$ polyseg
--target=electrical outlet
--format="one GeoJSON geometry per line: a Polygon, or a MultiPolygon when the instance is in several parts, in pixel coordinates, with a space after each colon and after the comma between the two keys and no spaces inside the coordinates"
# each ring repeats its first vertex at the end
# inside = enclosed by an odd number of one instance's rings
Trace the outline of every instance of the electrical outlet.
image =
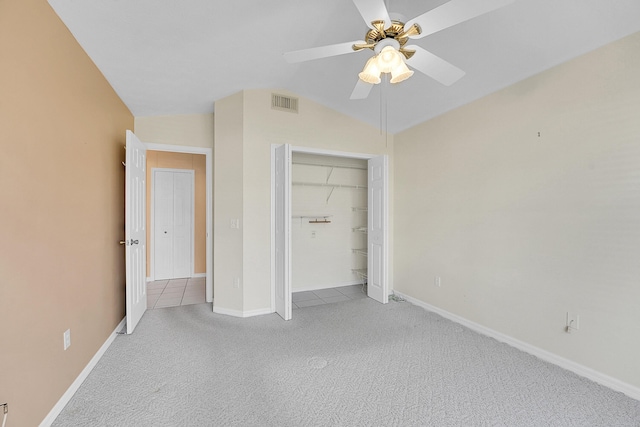
{"type": "Polygon", "coordinates": [[[240,279],[237,277],[234,279],[233,286],[235,289],[239,289],[240,287],[240,279]]]}
{"type": "Polygon", "coordinates": [[[64,350],[67,350],[70,346],[71,344],[70,329],[68,329],[64,332],[63,336],[64,348],[64,350]]]}
{"type": "Polygon", "coordinates": [[[435,276],[434,279],[434,285],[437,287],[441,287],[441,277],[439,276],[435,276]]]}
{"type": "Polygon", "coordinates": [[[567,312],[566,324],[565,331],[568,333],[579,330],[579,315],[575,313],[569,312],[567,312]]]}
{"type": "Polygon", "coordinates": [[[311,232],[311,238],[316,238],[316,232],[317,231],[313,230],[311,232]]]}

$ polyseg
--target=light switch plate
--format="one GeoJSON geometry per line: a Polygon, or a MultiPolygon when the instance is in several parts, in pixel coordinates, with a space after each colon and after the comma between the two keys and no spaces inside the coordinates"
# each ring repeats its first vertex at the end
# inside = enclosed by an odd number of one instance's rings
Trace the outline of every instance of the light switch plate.
{"type": "Polygon", "coordinates": [[[64,332],[63,336],[64,348],[64,350],[66,350],[70,347],[71,343],[70,333],[70,329],[68,329],[64,332]]]}

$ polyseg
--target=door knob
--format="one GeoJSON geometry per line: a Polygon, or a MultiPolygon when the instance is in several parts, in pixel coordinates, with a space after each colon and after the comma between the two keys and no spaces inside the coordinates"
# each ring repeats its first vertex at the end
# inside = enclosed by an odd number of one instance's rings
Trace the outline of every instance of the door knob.
{"type": "Polygon", "coordinates": [[[123,245],[127,245],[127,241],[126,240],[122,240],[118,242],[120,243],[118,244],[123,245]]]}

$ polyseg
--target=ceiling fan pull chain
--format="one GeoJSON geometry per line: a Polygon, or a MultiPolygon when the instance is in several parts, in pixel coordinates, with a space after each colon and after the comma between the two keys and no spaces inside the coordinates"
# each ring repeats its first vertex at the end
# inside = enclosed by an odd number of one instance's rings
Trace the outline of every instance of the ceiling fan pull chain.
{"type": "Polygon", "coordinates": [[[380,106],[379,110],[380,126],[380,134],[382,137],[383,133],[383,111],[382,113],[383,105],[383,91],[381,87],[379,94],[380,92],[380,106]]]}

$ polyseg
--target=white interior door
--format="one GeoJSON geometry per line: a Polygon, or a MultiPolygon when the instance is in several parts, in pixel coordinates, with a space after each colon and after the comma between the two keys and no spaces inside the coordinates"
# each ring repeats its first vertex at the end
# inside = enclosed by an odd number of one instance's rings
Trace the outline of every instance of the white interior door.
{"type": "Polygon", "coordinates": [[[189,170],[175,170],[153,169],[153,258],[154,280],[160,280],[191,277],[193,268],[193,251],[192,236],[194,208],[193,204],[194,178],[194,172],[189,170]]]}
{"type": "Polygon", "coordinates": [[[290,320],[292,311],[291,296],[291,261],[290,250],[291,242],[290,233],[291,211],[291,190],[290,181],[291,159],[291,145],[285,144],[275,148],[275,177],[274,187],[275,195],[274,199],[275,207],[275,298],[276,312],[285,320],[290,320]]]}
{"type": "Polygon", "coordinates": [[[388,256],[388,157],[384,155],[373,158],[368,161],[368,263],[368,279],[367,286],[368,296],[383,304],[388,302],[388,266],[387,262],[388,256]]]}
{"type": "Polygon", "coordinates": [[[125,189],[125,230],[126,260],[126,305],[127,333],[131,334],[147,309],[146,279],[146,232],[145,228],[146,216],[145,210],[146,200],[146,148],[132,132],[127,129],[126,136],[125,189]]]}

